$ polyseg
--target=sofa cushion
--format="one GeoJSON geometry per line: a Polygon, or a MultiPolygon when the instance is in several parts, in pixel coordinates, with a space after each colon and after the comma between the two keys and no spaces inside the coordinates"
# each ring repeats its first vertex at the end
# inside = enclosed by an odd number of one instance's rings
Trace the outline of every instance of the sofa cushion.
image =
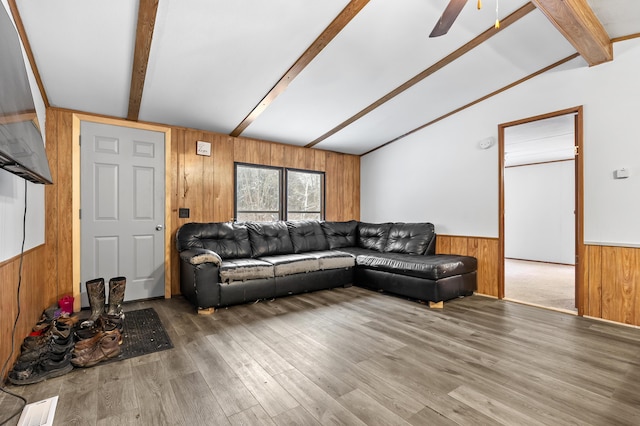
{"type": "Polygon", "coordinates": [[[276,256],[268,256],[260,258],[260,260],[270,263],[274,266],[274,276],[279,277],[301,273],[305,273],[319,270],[319,263],[318,259],[305,253],[306,254],[288,254],[276,256]]]}
{"type": "Polygon", "coordinates": [[[235,223],[188,223],[181,226],[176,235],[176,240],[178,251],[182,251],[193,248],[204,248],[215,252],[223,259],[229,259],[251,257],[251,248],[248,231],[246,225],[235,223]]]}
{"type": "Polygon", "coordinates": [[[452,255],[436,255],[428,256],[393,253],[389,253],[379,254],[373,253],[369,255],[362,254],[357,256],[356,261],[357,265],[364,268],[373,269],[405,275],[433,280],[437,280],[448,277],[473,272],[477,270],[477,261],[475,257],[452,255]]]}
{"type": "Polygon", "coordinates": [[[355,266],[355,256],[345,252],[333,250],[329,250],[327,251],[318,251],[306,253],[307,255],[315,257],[319,262],[319,269],[322,270],[350,268],[355,266]]]}
{"type": "Polygon", "coordinates": [[[390,229],[392,225],[391,223],[374,224],[361,222],[358,226],[358,247],[377,251],[381,252],[385,249],[390,229]]]}
{"type": "Polygon", "coordinates": [[[358,222],[354,220],[343,222],[321,222],[321,227],[325,234],[330,249],[335,249],[345,247],[352,247],[357,245],[357,232],[358,222]]]}
{"type": "Polygon", "coordinates": [[[344,252],[347,253],[355,258],[359,255],[367,255],[376,253],[377,252],[367,249],[366,249],[359,247],[344,247],[339,249],[340,252],[344,252]]]}
{"type": "Polygon", "coordinates": [[[286,223],[282,221],[274,222],[247,222],[246,224],[249,234],[249,238],[251,246],[252,256],[256,258],[273,255],[293,253],[293,246],[291,241],[286,223]]]}
{"type": "Polygon", "coordinates": [[[274,268],[273,264],[257,259],[247,258],[239,259],[223,260],[219,268],[219,272],[221,281],[223,283],[239,282],[248,280],[274,277],[274,268]]]}
{"type": "Polygon", "coordinates": [[[322,250],[326,250],[330,247],[320,224],[319,221],[307,220],[305,221],[287,221],[286,223],[293,246],[293,253],[299,253],[322,250]]]}
{"type": "Polygon", "coordinates": [[[433,223],[394,223],[390,228],[384,252],[391,252],[422,255],[426,251],[435,235],[433,223]]]}

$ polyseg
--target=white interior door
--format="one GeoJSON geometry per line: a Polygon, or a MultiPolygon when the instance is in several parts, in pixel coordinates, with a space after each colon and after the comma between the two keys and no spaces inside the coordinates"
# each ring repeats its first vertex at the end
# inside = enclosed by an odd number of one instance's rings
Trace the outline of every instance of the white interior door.
{"type": "Polygon", "coordinates": [[[107,283],[111,277],[124,276],[127,280],[125,301],[164,296],[164,213],[165,209],[164,166],[164,133],[152,131],[88,122],[81,122],[81,300],[82,306],[88,306],[85,284],[88,280],[103,277],[107,283]]]}

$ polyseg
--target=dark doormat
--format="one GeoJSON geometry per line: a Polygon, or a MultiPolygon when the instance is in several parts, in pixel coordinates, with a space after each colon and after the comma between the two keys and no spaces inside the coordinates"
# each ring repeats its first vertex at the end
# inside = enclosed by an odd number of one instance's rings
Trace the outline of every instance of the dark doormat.
{"type": "Polygon", "coordinates": [[[121,346],[121,354],[117,357],[105,361],[100,364],[104,364],[110,362],[119,361],[173,348],[173,345],[156,311],[152,308],[125,312],[123,335],[123,342],[121,346]]]}

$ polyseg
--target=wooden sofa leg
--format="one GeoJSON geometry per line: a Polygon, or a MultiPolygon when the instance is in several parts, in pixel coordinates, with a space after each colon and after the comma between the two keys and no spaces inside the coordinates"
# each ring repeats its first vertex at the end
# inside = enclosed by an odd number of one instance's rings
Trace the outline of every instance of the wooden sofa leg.
{"type": "Polygon", "coordinates": [[[432,309],[443,309],[443,301],[437,302],[429,301],[429,308],[432,309]]]}
{"type": "Polygon", "coordinates": [[[215,308],[211,307],[209,308],[202,308],[198,309],[198,315],[210,315],[214,313],[215,313],[215,308]]]}

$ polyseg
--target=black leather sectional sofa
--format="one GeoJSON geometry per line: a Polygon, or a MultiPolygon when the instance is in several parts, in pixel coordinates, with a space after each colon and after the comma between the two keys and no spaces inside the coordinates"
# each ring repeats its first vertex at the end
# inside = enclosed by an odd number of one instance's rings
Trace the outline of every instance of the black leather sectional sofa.
{"type": "Polygon", "coordinates": [[[279,221],[275,222],[259,222],[189,223],[182,226],[176,233],[177,246],[180,256],[180,282],[182,294],[200,310],[204,310],[264,299],[355,284],[359,286],[430,302],[439,302],[462,296],[471,295],[476,288],[477,260],[471,256],[435,255],[436,235],[432,223],[388,223],[376,224],[353,221],[342,222],[316,221],[279,221]]]}

